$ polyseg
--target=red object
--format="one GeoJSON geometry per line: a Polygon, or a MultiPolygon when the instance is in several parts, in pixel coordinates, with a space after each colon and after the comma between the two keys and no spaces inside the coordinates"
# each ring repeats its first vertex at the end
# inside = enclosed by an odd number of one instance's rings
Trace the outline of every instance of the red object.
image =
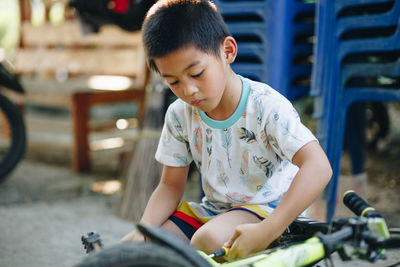
{"type": "Polygon", "coordinates": [[[198,221],[186,214],[180,211],[176,211],[171,215],[183,220],[189,224],[197,230],[198,229],[204,224],[198,221]]]}
{"type": "Polygon", "coordinates": [[[112,10],[117,13],[126,13],[128,11],[129,5],[130,0],[113,0],[113,5],[114,3],[112,10]]]}

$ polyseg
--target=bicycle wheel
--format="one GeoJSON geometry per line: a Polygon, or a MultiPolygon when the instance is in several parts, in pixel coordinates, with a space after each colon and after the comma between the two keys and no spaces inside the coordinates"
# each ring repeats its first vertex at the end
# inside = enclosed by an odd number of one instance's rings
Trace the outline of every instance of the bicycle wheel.
{"type": "Polygon", "coordinates": [[[128,243],[124,243],[111,247],[103,249],[90,255],[77,265],[77,267],[118,267],[181,267],[192,266],[192,264],[175,251],[171,249],[155,243],[133,242],[128,243]]]}
{"type": "Polygon", "coordinates": [[[23,118],[21,113],[18,107],[14,104],[7,98],[0,94],[0,182],[4,181],[9,174],[16,166],[23,156],[26,148],[26,137],[25,126],[23,118]]]}

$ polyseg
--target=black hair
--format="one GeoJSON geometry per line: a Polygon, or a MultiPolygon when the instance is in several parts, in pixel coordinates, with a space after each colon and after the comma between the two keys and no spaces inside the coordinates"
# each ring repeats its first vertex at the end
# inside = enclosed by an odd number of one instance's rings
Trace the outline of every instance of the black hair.
{"type": "Polygon", "coordinates": [[[153,70],[158,71],[153,59],[163,57],[181,48],[190,46],[192,45],[206,53],[220,56],[220,46],[223,41],[230,33],[221,15],[218,11],[213,3],[207,0],[160,0],[149,10],[143,23],[142,32],[143,42],[147,57],[149,67],[153,70]]]}

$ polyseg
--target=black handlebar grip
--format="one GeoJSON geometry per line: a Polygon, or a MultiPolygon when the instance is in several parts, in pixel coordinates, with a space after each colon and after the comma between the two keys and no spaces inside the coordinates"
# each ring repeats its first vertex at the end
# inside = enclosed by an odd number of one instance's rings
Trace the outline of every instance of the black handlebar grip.
{"type": "Polygon", "coordinates": [[[358,216],[371,217],[382,217],[379,212],[369,205],[365,200],[361,198],[358,194],[351,190],[344,192],[343,199],[343,203],[352,211],[358,216]]]}

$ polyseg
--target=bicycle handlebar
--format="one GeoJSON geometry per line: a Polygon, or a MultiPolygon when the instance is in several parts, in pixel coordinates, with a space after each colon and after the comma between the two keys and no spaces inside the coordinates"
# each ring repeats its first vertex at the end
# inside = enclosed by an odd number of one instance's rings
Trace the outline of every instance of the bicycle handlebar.
{"type": "Polygon", "coordinates": [[[317,234],[317,236],[321,241],[324,245],[324,247],[326,255],[329,255],[335,251],[342,245],[343,241],[347,239],[352,237],[354,232],[352,227],[347,227],[331,234],[317,234]]]}
{"type": "Polygon", "coordinates": [[[344,192],[343,199],[343,203],[352,211],[358,216],[367,217],[369,218],[374,217],[382,217],[380,213],[376,210],[363,199],[359,196],[352,190],[351,190],[344,192]]]}
{"type": "Polygon", "coordinates": [[[374,245],[377,247],[385,249],[396,249],[400,248],[400,237],[391,237],[388,239],[376,242],[374,245]]]}

